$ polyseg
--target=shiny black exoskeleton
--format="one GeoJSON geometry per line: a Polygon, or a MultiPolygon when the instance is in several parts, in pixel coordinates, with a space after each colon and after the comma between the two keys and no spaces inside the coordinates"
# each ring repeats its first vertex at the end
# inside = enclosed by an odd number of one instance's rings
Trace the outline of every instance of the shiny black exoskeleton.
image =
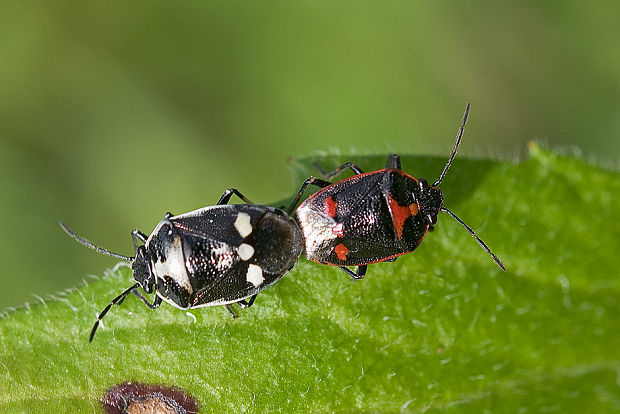
{"type": "Polygon", "coordinates": [[[338,266],[355,279],[360,279],[365,275],[368,264],[384,261],[393,261],[400,255],[413,251],[420,243],[428,230],[432,230],[440,211],[446,212],[461,224],[492,257],[501,269],[505,271],[505,267],[473,230],[443,205],[443,194],[438,187],[448,170],[457,152],[469,111],[468,104],[459,130],[454,148],[439,178],[431,186],[425,179],[417,179],[401,171],[400,158],[395,154],[389,157],[385,169],[366,173],[353,163],[346,163],[334,171],[325,175],[328,180],[349,167],[356,175],[335,183],[311,177],[304,182],[293,203],[297,203],[308,185],[313,185],[323,188],[304,200],[295,212],[295,216],[304,234],[306,255],[308,259],[324,264],[338,266]],[[345,266],[358,266],[357,271],[353,272],[345,266]]]}
{"type": "Polygon", "coordinates": [[[79,242],[104,254],[130,261],[136,283],[117,296],[100,314],[91,332],[91,342],[100,322],[113,304],[120,304],[128,294],[133,293],[152,309],[157,308],[163,300],[180,309],[189,309],[224,304],[234,318],[230,305],[235,302],[243,307],[251,306],[258,293],[276,282],[293,267],[304,249],[303,235],[297,224],[285,211],[267,206],[253,204],[235,189],[228,189],[216,205],[175,216],[169,213],[157,226],[149,237],[136,229],[132,233],[135,253],[134,257],[123,256],[94,245],[87,240],[77,235],[61,222],[63,229],[79,242]],[[226,205],[233,193],[249,204],[226,205]],[[138,292],[140,286],[146,293],[156,293],[152,303],[138,292]]]}

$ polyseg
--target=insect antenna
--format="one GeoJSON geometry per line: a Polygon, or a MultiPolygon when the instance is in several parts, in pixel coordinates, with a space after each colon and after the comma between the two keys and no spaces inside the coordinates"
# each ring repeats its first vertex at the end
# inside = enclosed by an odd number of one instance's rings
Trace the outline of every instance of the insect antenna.
{"type": "Polygon", "coordinates": [[[97,246],[88,240],[78,235],[74,232],[63,222],[59,222],[62,229],[71,237],[81,244],[94,250],[100,253],[120,259],[129,261],[133,261],[134,257],[125,256],[117,253],[115,253],[101,247],[97,246]]]}
{"type": "Polygon", "coordinates": [[[470,103],[468,103],[465,110],[461,125],[458,131],[456,141],[453,149],[448,161],[439,177],[433,184],[434,187],[438,186],[441,182],[445,176],[457,152],[457,150],[461,140],[466,122],[467,121],[470,108],[470,103]]]}
{"type": "Polygon", "coordinates": [[[135,283],[135,284],[128,288],[110,302],[98,316],[97,320],[92,329],[89,338],[89,342],[92,342],[97,329],[101,321],[113,305],[122,302],[126,296],[130,294],[135,289],[141,285],[139,283],[135,283]]]}
{"type": "Polygon", "coordinates": [[[501,261],[490,249],[484,242],[484,241],[477,236],[474,231],[457,216],[445,207],[441,207],[441,211],[446,212],[466,229],[470,234],[478,243],[493,259],[502,270],[505,271],[507,270],[501,261]]]}

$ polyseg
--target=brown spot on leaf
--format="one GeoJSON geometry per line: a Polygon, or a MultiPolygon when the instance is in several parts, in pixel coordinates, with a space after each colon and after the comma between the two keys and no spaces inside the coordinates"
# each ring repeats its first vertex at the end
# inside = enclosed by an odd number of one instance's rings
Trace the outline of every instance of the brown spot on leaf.
{"type": "Polygon", "coordinates": [[[198,412],[199,407],[194,398],[178,388],[161,385],[154,385],[135,383],[121,383],[109,389],[102,400],[106,414],[189,414],[198,412]]]}

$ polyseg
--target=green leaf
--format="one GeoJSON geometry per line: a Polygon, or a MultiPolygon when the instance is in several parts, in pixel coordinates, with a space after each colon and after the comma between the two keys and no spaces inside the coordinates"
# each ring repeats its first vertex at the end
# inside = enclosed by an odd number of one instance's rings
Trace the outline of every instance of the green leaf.
{"type": "MultiPolygon", "coordinates": [[[[393,262],[370,265],[366,279],[353,284],[341,270],[302,260],[283,280],[260,295],[254,307],[239,312],[234,322],[222,307],[192,310],[193,318],[165,304],[157,311],[150,311],[133,296],[111,310],[91,345],[87,337],[98,312],[131,281],[131,271],[124,266],[100,279],[10,313],[0,319],[0,412],[101,412],[99,401],[109,387],[127,381],[178,386],[196,397],[206,412],[484,412],[608,412],[620,409],[620,362],[618,253],[620,245],[620,176],[575,158],[544,150],[532,143],[528,160],[518,163],[457,158],[442,185],[447,206],[473,227],[509,268],[504,274],[457,223],[443,213],[437,226],[416,251],[393,262]]],[[[433,180],[441,170],[446,159],[429,157],[402,157],[404,171],[433,180]]],[[[344,155],[305,159],[293,164],[296,183],[317,172],[311,163],[317,160],[324,169],[331,169],[350,159],[344,155]]],[[[365,171],[382,168],[385,156],[354,158],[365,171]]],[[[68,251],[66,261],[79,252],[68,251]]]]}

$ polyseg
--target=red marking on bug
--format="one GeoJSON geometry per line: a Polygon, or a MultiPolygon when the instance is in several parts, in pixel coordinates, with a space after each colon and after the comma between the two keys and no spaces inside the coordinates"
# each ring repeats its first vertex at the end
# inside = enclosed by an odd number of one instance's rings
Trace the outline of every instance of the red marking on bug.
{"type": "Polygon", "coordinates": [[[404,227],[404,223],[407,218],[418,213],[417,203],[414,203],[409,206],[402,206],[388,194],[387,198],[393,221],[394,227],[396,231],[398,239],[401,239],[404,227]]]}
{"type": "Polygon", "coordinates": [[[330,217],[335,217],[338,203],[331,197],[327,197],[324,202],[324,204],[325,210],[330,217]]]}
{"type": "Polygon", "coordinates": [[[344,261],[346,261],[349,250],[344,244],[340,243],[341,244],[336,245],[334,249],[335,252],[339,260],[344,261]]]}
{"type": "Polygon", "coordinates": [[[344,232],[343,225],[342,223],[338,223],[332,227],[332,233],[338,237],[342,237],[344,236],[344,232]]]}

